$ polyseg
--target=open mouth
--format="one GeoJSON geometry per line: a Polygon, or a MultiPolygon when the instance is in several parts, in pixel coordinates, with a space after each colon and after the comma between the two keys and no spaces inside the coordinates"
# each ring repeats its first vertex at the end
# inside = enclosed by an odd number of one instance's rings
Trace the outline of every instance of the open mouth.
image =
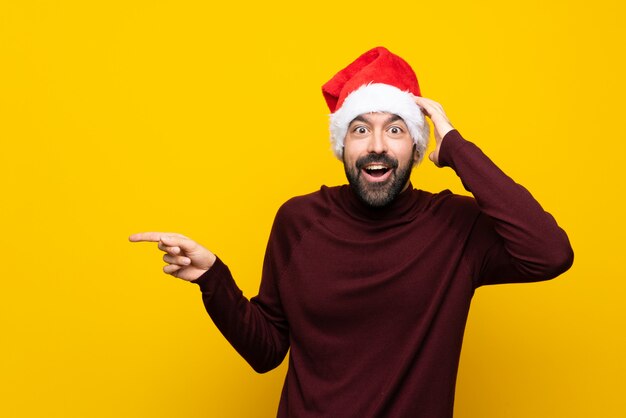
{"type": "Polygon", "coordinates": [[[385,181],[390,175],[392,171],[390,167],[384,164],[378,163],[372,163],[374,164],[369,164],[365,166],[362,170],[368,180],[376,182],[385,181]]]}

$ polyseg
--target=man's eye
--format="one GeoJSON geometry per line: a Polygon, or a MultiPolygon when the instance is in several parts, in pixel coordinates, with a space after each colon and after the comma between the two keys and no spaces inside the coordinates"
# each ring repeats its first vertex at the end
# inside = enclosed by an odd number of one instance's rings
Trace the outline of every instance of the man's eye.
{"type": "Polygon", "coordinates": [[[402,133],[402,130],[398,127],[394,126],[389,129],[390,133],[394,134],[398,134],[402,133]]]}
{"type": "Polygon", "coordinates": [[[355,128],[354,132],[360,134],[365,134],[367,131],[368,130],[364,127],[360,126],[360,127],[355,128]]]}

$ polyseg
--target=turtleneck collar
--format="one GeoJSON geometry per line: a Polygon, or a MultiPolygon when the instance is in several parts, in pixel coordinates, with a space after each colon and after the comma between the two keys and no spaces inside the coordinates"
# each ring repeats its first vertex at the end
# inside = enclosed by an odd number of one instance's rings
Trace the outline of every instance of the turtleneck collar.
{"type": "Polygon", "coordinates": [[[385,220],[402,220],[405,218],[412,218],[411,214],[415,214],[421,205],[418,205],[420,199],[421,191],[414,189],[410,181],[408,187],[402,192],[388,205],[380,208],[376,208],[368,205],[361,200],[353,189],[348,185],[341,186],[340,193],[340,203],[347,214],[353,217],[369,221],[376,220],[380,221],[385,220]]]}

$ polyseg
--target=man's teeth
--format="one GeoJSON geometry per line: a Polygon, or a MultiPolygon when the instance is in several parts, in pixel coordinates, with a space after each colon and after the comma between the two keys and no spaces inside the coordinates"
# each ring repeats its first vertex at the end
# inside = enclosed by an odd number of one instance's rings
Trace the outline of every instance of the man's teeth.
{"type": "Polygon", "coordinates": [[[371,165],[366,167],[367,170],[383,170],[387,169],[387,167],[383,165],[371,165]]]}

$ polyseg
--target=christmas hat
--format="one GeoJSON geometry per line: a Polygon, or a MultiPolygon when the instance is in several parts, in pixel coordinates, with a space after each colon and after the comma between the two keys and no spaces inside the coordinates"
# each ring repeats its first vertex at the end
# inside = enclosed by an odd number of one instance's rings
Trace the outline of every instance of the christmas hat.
{"type": "Polygon", "coordinates": [[[421,96],[417,77],[408,63],[383,47],[377,47],[364,53],[353,62],[333,76],[322,88],[323,95],[330,110],[330,127],[332,148],[337,158],[342,159],[344,139],[349,125],[356,116],[371,112],[386,112],[398,115],[404,120],[415,143],[421,160],[428,143],[429,128],[419,107],[410,95],[421,96]]]}

